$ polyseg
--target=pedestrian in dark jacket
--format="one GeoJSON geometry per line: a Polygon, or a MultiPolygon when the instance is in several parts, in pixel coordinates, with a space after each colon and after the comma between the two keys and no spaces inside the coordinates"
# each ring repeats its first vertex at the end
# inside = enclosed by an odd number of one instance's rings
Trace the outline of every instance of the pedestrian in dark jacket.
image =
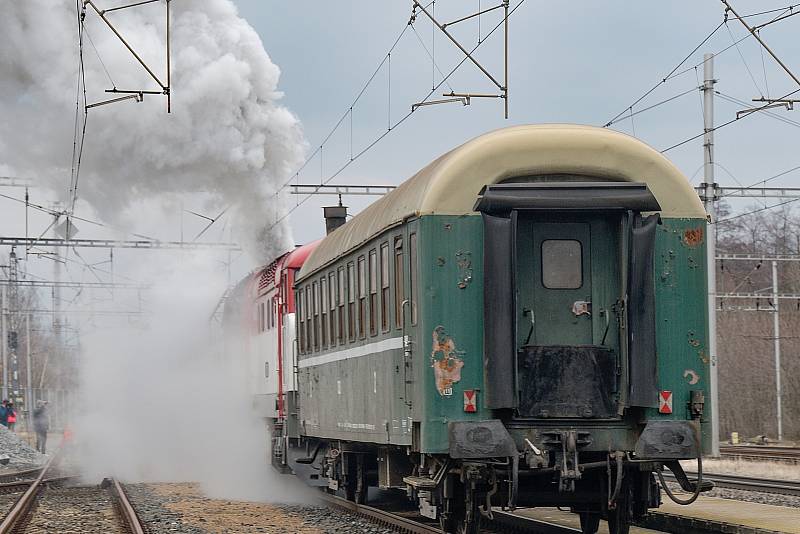
{"type": "Polygon", "coordinates": [[[0,424],[7,427],[8,425],[8,410],[7,406],[8,402],[5,398],[0,406],[0,424]]]}
{"type": "Polygon", "coordinates": [[[39,401],[37,408],[33,412],[33,424],[36,435],[36,448],[41,454],[46,454],[46,449],[47,433],[49,429],[49,415],[47,409],[48,401],[39,401]]]}
{"type": "Polygon", "coordinates": [[[6,406],[7,420],[7,426],[9,430],[13,432],[16,424],[17,414],[13,402],[9,401],[6,406]]]}

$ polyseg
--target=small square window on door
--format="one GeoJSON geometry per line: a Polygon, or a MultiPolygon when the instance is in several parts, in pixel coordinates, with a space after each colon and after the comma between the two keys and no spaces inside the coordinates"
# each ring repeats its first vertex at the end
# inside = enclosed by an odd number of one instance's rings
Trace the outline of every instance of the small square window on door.
{"type": "Polygon", "coordinates": [[[583,285],[582,272],[582,246],[579,240],[545,240],[541,242],[542,283],[545,288],[552,289],[579,289],[583,285]]]}

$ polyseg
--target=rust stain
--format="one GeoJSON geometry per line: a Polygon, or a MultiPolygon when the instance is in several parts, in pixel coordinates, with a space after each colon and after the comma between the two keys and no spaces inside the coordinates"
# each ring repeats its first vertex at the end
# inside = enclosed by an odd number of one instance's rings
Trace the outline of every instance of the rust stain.
{"type": "Polygon", "coordinates": [[[434,374],[437,391],[443,396],[452,394],[452,386],[461,380],[461,370],[464,365],[462,358],[463,352],[457,350],[455,342],[446,332],[444,327],[440,325],[433,330],[432,336],[433,342],[431,354],[431,366],[434,370],[434,374]]]}
{"type": "Polygon", "coordinates": [[[703,241],[704,232],[702,226],[697,228],[685,230],[683,234],[683,241],[689,248],[694,248],[700,245],[703,241]]]}

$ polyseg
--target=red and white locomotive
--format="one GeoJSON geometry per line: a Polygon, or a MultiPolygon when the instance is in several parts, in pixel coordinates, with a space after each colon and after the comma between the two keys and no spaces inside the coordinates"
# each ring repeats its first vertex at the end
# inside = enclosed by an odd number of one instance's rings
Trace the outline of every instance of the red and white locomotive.
{"type": "MultiPolygon", "coordinates": [[[[297,380],[295,370],[297,355],[295,322],[296,310],[295,297],[292,288],[298,272],[318,242],[314,242],[296,248],[250,274],[232,289],[226,300],[223,318],[224,338],[224,352],[246,360],[245,375],[247,392],[251,395],[255,412],[267,421],[270,435],[279,437],[272,442],[273,457],[280,459],[285,454],[286,445],[279,436],[288,434],[281,429],[287,420],[286,415],[297,411],[297,380]]],[[[285,464],[279,461],[276,465],[285,464]]]]}

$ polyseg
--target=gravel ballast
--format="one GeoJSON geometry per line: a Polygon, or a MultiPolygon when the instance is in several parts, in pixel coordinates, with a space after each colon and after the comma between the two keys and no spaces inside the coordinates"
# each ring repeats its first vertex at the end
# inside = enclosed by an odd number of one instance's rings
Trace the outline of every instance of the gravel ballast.
{"type": "Polygon", "coordinates": [[[39,465],[45,461],[47,457],[41,454],[32,447],[17,434],[8,430],[5,426],[0,425],[0,455],[7,455],[10,459],[9,465],[0,467],[7,468],[11,467],[32,466],[39,465]]]}
{"type": "Polygon", "coordinates": [[[125,491],[140,517],[147,525],[150,534],[249,534],[259,533],[280,534],[389,534],[393,531],[346,512],[315,504],[269,504],[205,498],[196,484],[172,484],[125,484],[125,491]]]}

